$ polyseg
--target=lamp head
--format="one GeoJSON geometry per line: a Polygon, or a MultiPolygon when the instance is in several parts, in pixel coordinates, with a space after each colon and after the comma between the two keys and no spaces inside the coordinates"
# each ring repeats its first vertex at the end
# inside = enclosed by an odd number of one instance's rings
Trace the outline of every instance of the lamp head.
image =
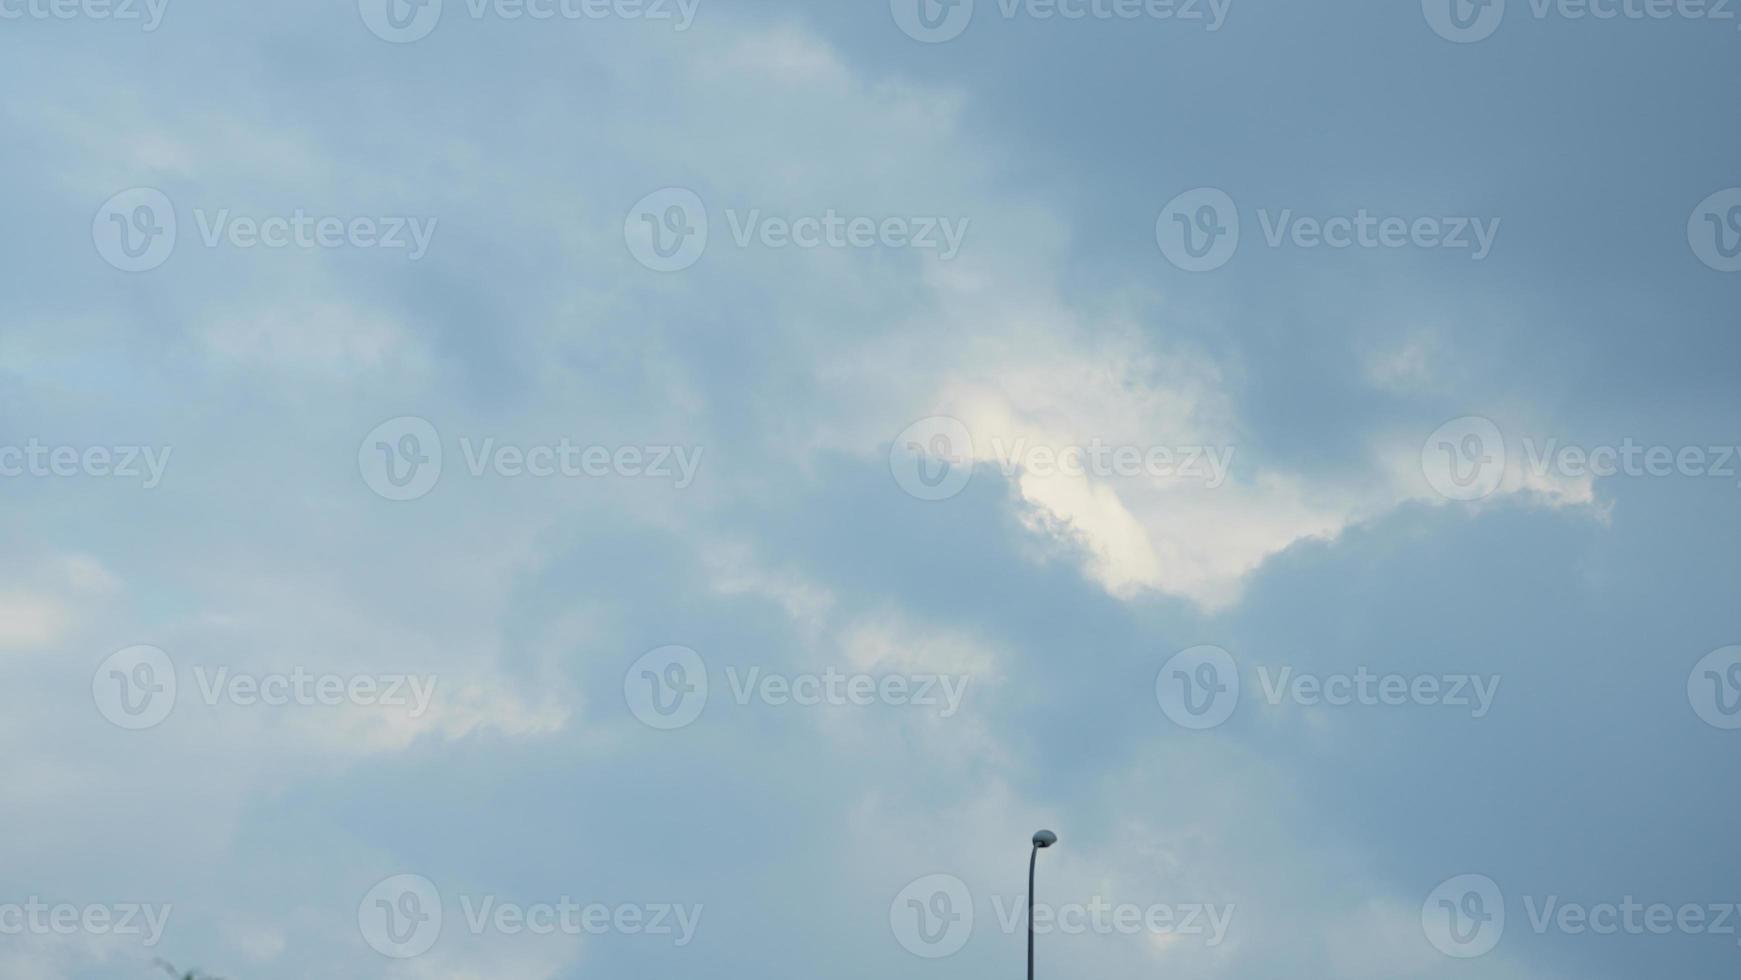
{"type": "Polygon", "coordinates": [[[1032,842],[1036,848],[1044,848],[1049,847],[1056,843],[1058,836],[1049,830],[1040,830],[1033,835],[1032,842]]]}

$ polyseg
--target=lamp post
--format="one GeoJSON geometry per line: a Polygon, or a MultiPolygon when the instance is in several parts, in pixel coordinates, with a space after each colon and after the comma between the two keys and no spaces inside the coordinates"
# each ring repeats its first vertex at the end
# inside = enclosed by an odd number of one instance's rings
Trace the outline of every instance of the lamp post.
{"type": "Polygon", "coordinates": [[[1034,980],[1034,898],[1035,866],[1038,850],[1052,846],[1057,840],[1057,835],[1048,830],[1040,830],[1033,835],[1032,842],[1033,846],[1030,855],[1028,890],[1027,943],[1027,979],[1034,980]]]}

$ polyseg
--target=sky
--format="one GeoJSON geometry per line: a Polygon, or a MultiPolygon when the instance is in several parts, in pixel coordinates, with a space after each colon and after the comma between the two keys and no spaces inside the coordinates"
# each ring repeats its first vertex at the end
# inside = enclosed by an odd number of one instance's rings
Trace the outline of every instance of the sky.
{"type": "Polygon", "coordinates": [[[1266,0],[304,0],[0,0],[0,745],[0,977],[63,980],[164,975],[154,960],[227,978],[1000,978],[1023,969],[1030,835],[1059,835],[1036,859],[1039,976],[1522,980],[1732,977],[1740,957],[1741,585],[1741,142],[1733,109],[1741,8],[1725,0],[1433,0],[1312,5],[1266,0]]]}

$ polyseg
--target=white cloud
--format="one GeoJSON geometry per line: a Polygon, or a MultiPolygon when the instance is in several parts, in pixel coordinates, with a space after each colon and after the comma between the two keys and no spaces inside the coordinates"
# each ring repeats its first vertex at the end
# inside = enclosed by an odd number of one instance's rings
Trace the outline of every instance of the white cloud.
{"type": "Polygon", "coordinates": [[[69,610],[56,599],[26,592],[0,592],[0,650],[21,650],[38,651],[57,642],[64,634],[70,618],[69,610]]]}

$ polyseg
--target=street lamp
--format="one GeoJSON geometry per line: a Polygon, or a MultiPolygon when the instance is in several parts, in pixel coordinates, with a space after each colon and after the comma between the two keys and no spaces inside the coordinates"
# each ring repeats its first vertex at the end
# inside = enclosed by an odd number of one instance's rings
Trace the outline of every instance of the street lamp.
{"type": "Polygon", "coordinates": [[[1039,849],[1052,846],[1057,840],[1057,835],[1048,830],[1039,830],[1033,836],[1032,841],[1033,847],[1030,854],[1028,892],[1027,941],[1027,980],[1033,980],[1034,974],[1034,883],[1035,863],[1039,849]]]}

